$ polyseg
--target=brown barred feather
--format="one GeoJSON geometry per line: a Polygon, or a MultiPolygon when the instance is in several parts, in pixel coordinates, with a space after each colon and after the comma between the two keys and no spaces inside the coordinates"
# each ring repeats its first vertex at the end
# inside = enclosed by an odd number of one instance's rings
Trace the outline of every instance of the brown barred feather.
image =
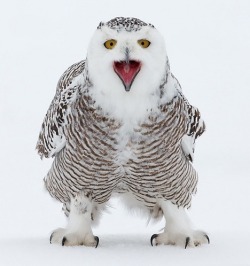
{"type": "MultiPolygon", "coordinates": [[[[194,136],[194,140],[204,132],[205,128],[204,122],[201,120],[199,111],[188,103],[181,91],[169,102],[159,106],[158,112],[151,112],[148,118],[142,123],[135,127],[125,147],[129,149],[133,155],[129,160],[120,160],[119,134],[122,127],[121,122],[103,114],[101,110],[94,108],[94,102],[89,93],[90,85],[86,77],[85,61],[81,61],[68,69],[62,76],[58,83],[57,91],[44,120],[37,145],[38,154],[46,157],[55,156],[52,166],[45,179],[45,185],[51,196],[64,203],[65,214],[69,214],[68,203],[71,197],[75,195],[81,190],[91,191],[93,199],[96,203],[105,203],[111,196],[113,192],[124,193],[131,193],[136,199],[154,212],[157,199],[167,199],[179,206],[190,207],[192,195],[196,193],[197,179],[197,174],[189,160],[182,151],[181,142],[184,135],[194,136]],[[81,84],[74,83],[74,79],[81,77],[85,81],[81,84]],[[57,148],[58,139],[63,141],[57,148]]],[[[164,83],[160,88],[164,88],[164,83]]]]}

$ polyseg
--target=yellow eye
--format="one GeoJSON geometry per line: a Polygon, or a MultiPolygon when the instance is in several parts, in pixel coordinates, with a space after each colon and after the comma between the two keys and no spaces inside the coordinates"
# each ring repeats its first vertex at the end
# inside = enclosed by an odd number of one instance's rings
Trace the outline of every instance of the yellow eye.
{"type": "Polygon", "coordinates": [[[138,43],[142,48],[146,48],[149,47],[150,43],[151,42],[145,39],[140,39],[139,41],[138,39],[138,43]]]}
{"type": "Polygon", "coordinates": [[[111,40],[107,40],[104,44],[104,46],[108,49],[113,49],[115,46],[117,42],[116,40],[112,39],[111,40]]]}

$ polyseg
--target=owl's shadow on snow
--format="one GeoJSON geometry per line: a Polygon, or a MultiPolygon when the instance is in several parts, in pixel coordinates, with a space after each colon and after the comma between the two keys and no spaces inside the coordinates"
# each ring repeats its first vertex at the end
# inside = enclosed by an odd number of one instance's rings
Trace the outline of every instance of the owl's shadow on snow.
{"type": "Polygon", "coordinates": [[[152,236],[147,234],[143,235],[131,234],[133,233],[129,234],[99,234],[100,241],[99,246],[102,247],[120,247],[127,246],[125,247],[136,246],[141,247],[150,246],[150,238],[152,236]]]}

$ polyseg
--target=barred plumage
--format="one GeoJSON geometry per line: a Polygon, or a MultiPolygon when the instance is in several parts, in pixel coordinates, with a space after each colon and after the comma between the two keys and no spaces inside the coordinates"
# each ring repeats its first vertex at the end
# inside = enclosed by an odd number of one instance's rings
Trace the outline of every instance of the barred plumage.
{"type": "MultiPolygon", "coordinates": [[[[112,73],[113,83],[104,85],[98,82],[98,78],[94,74],[98,75],[103,72],[96,70],[97,64],[93,67],[90,52],[87,59],[71,66],[62,76],[58,83],[56,93],[44,120],[37,144],[38,153],[43,157],[55,156],[53,164],[45,179],[45,185],[51,196],[56,198],[64,204],[65,215],[70,215],[73,199],[80,197],[83,202],[88,197],[94,205],[96,209],[106,203],[115,192],[128,195],[142,205],[149,209],[151,214],[155,213],[155,208],[162,209],[161,201],[169,201],[176,206],[184,208],[190,207],[192,195],[196,192],[197,180],[197,174],[192,165],[195,139],[205,131],[204,123],[197,108],[190,105],[184,96],[177,80],[170,72],[167,58],[162,61],[162,72],[158,85],[150,89],[146,83],[135,83],[143,77],[132,77],[129,86],[132,96],[128,96],[129,92],[122,93],[116,85],[123,76],[117,77],[120,65],[116,66],[116,60],[113,66],[117,71],[112,73]],[[114,96],[105,94],[108,89],[118,90],[114,96]],[[147,89],[141,94],[143,85],[147,89]],[[133,89],[136,91],[133,97],[133,89]]],[[[139,32],[145,28],[155,30],[153,26],[135,19],[126,18],[120,18],[99,25],[97,31],[107,28],[119,32],[139,32]]],[[[125,57],[130,52],[130,59],[125,61],[134,60],[132,47],[126,49],[125,57]]],[[[145,62],[139,65],[135,75],[143,73],[145,62]]],[[[138,61],[133,61],[133,65],[126,65],[125,73],[131,71],[138,61]]],[[[91,210],[91,219],[93,219],[95,211],[91,210]]]]}

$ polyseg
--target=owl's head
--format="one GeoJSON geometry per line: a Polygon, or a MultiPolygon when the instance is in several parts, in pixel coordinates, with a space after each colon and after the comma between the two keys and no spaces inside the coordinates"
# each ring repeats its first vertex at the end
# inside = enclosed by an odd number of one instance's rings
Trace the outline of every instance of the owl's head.
{"type": "Polygon", "coordinates": [[[90,78],[94,85],[101,86],[107,85],[114,90],[121,90],[128,92],[135,90],[154,90],[164,76],[166,69],[166,53],[164,40],[154,26],[146,23],[138,19],[119,17],[105,23],[101,22],[98,27],[90,43],[87,56],[88,69],[90,78]]]}

